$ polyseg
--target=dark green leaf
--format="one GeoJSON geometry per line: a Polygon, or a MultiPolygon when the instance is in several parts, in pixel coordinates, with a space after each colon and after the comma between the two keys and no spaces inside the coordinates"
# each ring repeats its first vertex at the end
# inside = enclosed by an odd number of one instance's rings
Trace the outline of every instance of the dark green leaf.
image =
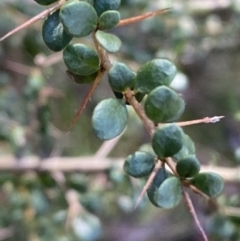
{"type": "Polygon", "coordinates": [[[59,1],[57,0],[33,0],[36,2],[41,5],[49,5],[53,3],[59,1]]]}
{"type": "Polygon", "coordinates": [[[78,173],[74,173],[67,176],[66,182],[68,187],[71,188],[72,188],[78,191],[79,192],[85,192],[87,191],[88,181],[87,176],[84,174],[78,173]]]}
{"type": "Polygon", "coordinates": [[[112,53],[117,52],[120,48],[122,43],[120,39],[116,36],[112,34],[106,33],[102,31],[98,30],[96,34],[97,41],[101,44],[103,48],[107,50],[108,52],[112,53]]]}
{"type": "Polygon", "coordinates": [[[121,100],[113,99],[106,99],[102,101],[95,107],[92,118],[92,123],[95,134],[101,139],[104,140],[112,139],[121,134],[124,129],[126,126],[128,118],[128,114],[127,109],[125,105],[121,100]]]}
{"type": "Polygon", "coordinates": [[[121,92],[113,91],[114,94],[116,98],[122,100],[124,96],[121,92]]]}
{"type": "Polygon", "coordinates": [[[110,86],[111,86],[112,90],[119,92],[123,92],[128,88],[132,89],[135,83],[135,78],[136,74],[126,65],[123,63],[117,62],[113,64],[108,74],[108,78],[110,86]]]}
{"type": "Polygon", "coordinates": [[[114,10],[109,10],[111,11],[107,11],[102,14],[99,18],[98,28],[102,30],[112,29],[113,28],[118,24],[120,20],[120,16],[119,12],[114,10]]]}
{"type": "Polygon", "coordinates": [[[167,209],[173,208],[179,204],[182,198],[182,191],[181,184],[180,180],[176,177],[169,177],[161,184],[156,193],[155,200],[157,204],[157,206],[167,209]]]}
{"type": "Polygon", "coordinates": [[[185,106],[185,104],[183,100],[176,92],[169,88],[165,86],[160,86],[151,91],[147,98],[146,97],[145,107],[144,105],[146,115],[153,121],[156,123],[163,122],[172,122],[178,119],[182,114],[184,110],[185,106]]]}
{"type": "Polygon", "coordinates": [[[78,84],[87,84],[91,83],[96,79],[98,72],[96,72],[90,75],[86,76],[77,75],[72,73],[68,70],[66,72],[69,78],[73,81],[78,84]]]}
{"type": "Polygon", "coordinates": [[[223,189],[224,185],[223,178],[217,174],[215,173],[210,172],[208,173],[200,173],[193,177],[192,181],[191,179],[191,184],[192,184],[202,191],[204,193],[210,197],[215,197],[221,193],[223,189]]]}
{"type": "Polygon", "coordinates": [[[63,52],[63,57],[65,64],[69,70],[73,73],[77,75],[85,76],[90,75],[98,71],[99,67],[99,58],[96,52],[92,49],[85,45],[81,44],[71,44],[66,47],[63,52]]]}
{"type": "Polygon", "coordinates": [[[45,133],[45,134],[49,131],[48,129],[50,124],[51,118],[51,112],[48,105],[46,105],[42,104],[44,105],[39,105],[38,109],[37,110],[37,117],[39,124],[38,128],[39,128],[40,133],[45,133]]]}
{"type": "Polygon", "coordinates": [[[106,0],[95,0],[94,3],[94,7],[99,17],[103,12],[104,12],[108,10],[117,10],[120,5],[121,1],[122,0],[110,0],[112,1],[106,0]]]}
{"type": "Polygon", "coordinates": [[[60,51],[66,47],[72,39],[72,36],[66,33],[61,22],[60,21],[59,14],[60,10],[59,10],[48,16],[48,17],[44,23],[43,25],[42,32],[43,39],[48,48],[53,51],[60,51]]]}
{"type": "Polygon", "coordinates": [[[157,87],[162,86],[160,85],[165,85],[169,86],[171,83],[176,74],[177,70],[175,65],[168,60],[164,59],[155,59],[150,61],[145,64],[138,70],[136,80],[136,89],[140,92],[148,94],[151,91],[157,87]]]}
{"type": "Polygon", "coordinates": [[[180,151],[174,155],[173,156],[174,160],[177,161],[178,161],[187,157],[191,155],[195,155],[195,145],[191,138],[186,134],[184,132],[183,137],[183,145],[180,151]]]}
{"type": "Polygon", "coordinates": [[[197,174],[199,173],[201,165],[200,164],[198,160],[195,156],[189,156],[185,158],[178,161],[176,166],[176,170],[180,177],[184,177],[184,178],[188,177],[192,177],[197,174]]]}
{"type": "Polygon", "coordinates": [[[145,96],[145,94],[139,92],[138,91],[135,95],[136,100],[140,103],[143,99],[145,96]]]}
{"type": "Polygon", "coordinates": [[[96,29],[98,21],[97,13],[94,9],[89,3],[77,0],[73,0],[75,1],[69,1],[65,3],[62,7],[60,11],[60,18],[64,27],[68,34],[69,34],[75,37],[84,37],[88,35],[96,29]]]}
{"type": "Polygon", "coordinates": [[[157,199],[157,193],[158,189],[163,182],[164,181],[169,177],[172,175],[164,169],[166,168],[161,168],[156,175],[153,180],[153,181],[147,191],[147,193],[148,197],[152,204],[156,206],[157,207],[159,207],[157,203],[156,197],[157,199]]]}
{"type": "Polygon", "coordinates": [[[146,152],[142,152],[138,151],[128,156],[124,163],[124,171],[129,175],[137,178],[140,177],[148,176],[154,168],[155,160],[154,156],[146,152]]]}
{"type": "Polygon", "coordinates": [[[182,147],[183,142],[182,141],[182,132],[181,128],[174,124],[168,124],[158,129],[157,129],[154,134],[152,140],[152,145],[153,149],[158,156],[159,158],[163,158],[170,157],[179,151],[182,147]]]}

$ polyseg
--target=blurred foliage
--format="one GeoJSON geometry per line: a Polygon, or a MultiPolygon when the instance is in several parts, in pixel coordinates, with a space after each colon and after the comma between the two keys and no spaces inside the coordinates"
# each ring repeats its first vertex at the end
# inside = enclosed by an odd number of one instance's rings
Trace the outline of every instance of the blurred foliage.
{"type": "MultiPolygon", "coordinates": [[[[182,120],[201,118],[206,116],[225,115],[225,119],[218,124],[188,127],[184,130],[192,137],[197,146],[199,160],[203,164],[215,164],[229,166],[237,166],[240,161],[240,90],[239,85],[240,67],[240,24],[240,8],[237,0],[213,1],[128,0],[123,0],[120,9],[122,19],[164,7],[172,7],[169,12],[161,16],[148,19],[142,22],[110,30],[122,40],[123,46],[115,56],[120,62],[128,62],[135,71],[142,64],[156,57],[163,57],[172,61],[178,66],[179,72],[175,79],[174,88],[180,89],[187,104],[182,120]]],[[[0,240],[34,241],[39,240],[81,241],[104,240],[130,241],[163,240],[168,241],[198,240],[198,236],[183,204],[170,211],[157,210],[144,199],[136,211],[131,210],[145,180],[137,182],[124,175],[122,170],[115,168],[100,174],[69,173],[65,175],[65,188],[61,187],[51,173],[41,173],[31,172],[21,173],[1,172],[0,179],[0,240]],[[85,211],[74,219],[72,228],[65,228],[68,212],[68,205],[65,195],[67,189],[77,190],[79,200],[85,211]]],[[[4,41],[0,45],[0,144],[1,162],[5,155],[13,154],[21,163],[21,158],[31,155],[36,155],[42,158],[53,156],[76,156],[93,155],[101,143],[95,136],[90,125],[92,111],[98,102],[107,97],[114,97],[107,82],[103,80],[71,134],[65,135],[74,113],[90,86],[84,85],[80,86],[69,80],[65,72],[61,54],[53,55],[44,44],[41,35],[42,20],[4,41]],[[54,57],[54,64],[46,64],[49,56],[54,57]],[[43,67],[39,62],[48,65],[43,67]]],[[[201,220],[211,240],[239,240],[240,220],[239,213],[228,217],[217,214],[201,200],[193,200],[201,220]]],[[[1,0],[0,5],[0,37],[45,8],[30,0],[14,1],[1,0]]],[[[149,138],[137,117],[131,112],[128,128],[111,154],[112,157],[125,157],[136,150],[143,143],[148,142],[149,138]]],[[[218,199],[222,206],[240,207],[239,184],[227,184],[223,195],[218,199]]],[[[90,41],[87,37],[83,41],[90,41]]]]}

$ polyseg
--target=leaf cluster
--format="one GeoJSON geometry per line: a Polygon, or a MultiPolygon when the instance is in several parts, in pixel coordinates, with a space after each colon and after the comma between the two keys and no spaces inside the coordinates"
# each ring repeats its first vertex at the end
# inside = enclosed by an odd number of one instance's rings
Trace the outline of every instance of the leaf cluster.
{"type": "MultiPolygon", "coordinates": [[[[215,173],[200,173],[201,165],[197,157],[194,143],[177,122],[185,110],[185,100],[170,86],[177,72],[177,66],[168,59],[159,58],[153,59],[143,64],[137,71],[133,71],[127,64],[120,62],[105,64],[109,62],[108,53],[116,53],[121,48],[121,40],[116,36],[105,31],[114,28],[121,22],[120,14],[117,10],[120,4],[119,0],[109,1],[104,0],[92,1],[68,0],[60,8],[52,12],[46,19],[42,28],[43,39],[48,48],[54,52],[63,51],[63,59],[67,69],[67,75],[74,81],[79,84],[93,83],[95,89],[104,73],[108,71],[108,83],[117,98],[107,98],[98,103],[93,112],[92,119],[92,127],[97,137],[102,140],[110,140],[120,135],[127,127],[129,105],[133,107],[150,131],[151,139],[150,151],[137,150],[126,158],[123,169],[129,175],[136,178],[153,178],[147,187],[147,194],[150,201],[154,206],[167,209],[177,206],[183,198],[183,186],[194,187],[197,192],[211,198],[218,196],[223,191],[223,179],[215,173]],[[82,38],[92,35],[95,49],[79,42],[71,44],[73,38],[82,38]],[[160,167],[156,168],[160,162],[160,167]]],[[[73,225],[76,235],[85,241],[86,237],[82,237],[81,226],[88,225],[90,230],[96,230],[96,236],[90,238],[96,240],[101,231],[99,220],[94,216],[88,214],[75,219],[73,225]]],[[[39,106],[37,115],[40,123],[39,129],[40,133],[47,133],[49,126],[49,112],[48,105],[39,106]]],[[[40,86],[34,82],[26,91],[26,98],[32,98],[39,93],[40,86]]],[[[58,1],[44,0],[34,0],[39,4],[48,5],[58,1]]],[[[77,182],[69,183],[78,188],[77,182]]]]}
{"type": "MultiPolygon", "coordinates": [[[[92,124],[95,134],[102,140],[112,139],[120,135],[127,126],[128,112],[126,105],[132,105],[127,94],[129,90],[140,106],[143,101],[144,109],[140,111],[156,126],[161,125],[154,129],[152,135],[152,147],[156,156],[145,152],[136,152],[127,157],[124,166],[125,172],[134,177],[150,176],[157,161],[163,162],[162,167],[155,177],[159,181],[153,181],[148,195],[153,204],[160,207],[170,208],[175,206],[180,202],[182,195],[181,185],[185,180],[189,185],[193,185],[202,192],[211,197],[217,196],[223,190],[223,181],[217,174],[209,173],[200,173],[200,164],[195,154],[195,148],[192,141],[177,124],[172,123],[179,119],[185,110],[185,103],[181,96],[171,88],[171,84],[177,72],[177,67],[169,60],[160,58],[151,60],[143,64],[136,73],[124,63],[116,62],[106,69],[103,62],[109,60],[104,55],[105,51],[113,53],[119,50],[121,43],[117,36],[104,32],[107,30],[116,27],[120,20],[120,14],[117,10],[121,1],[109,1],[101,0],[92,2],[88,1],[70,0],[63,4],[60,9],[49,15],[43,25],[43,38],[47,46],[54,51],[63,50],[63,57],[68,73],[76,83],[90,83],[96,79],[101,70],[108,71],[109,84],[117,99],[106,99],[97,104],[92,116],[92,124]],[[78,38],[85,37],[93,33],[93,37],[97,51],[81,43],[69,44],[73,37],[78,38]],[[176,161],[176,170],[172,170],[174,176],[164,174],[166,158],[171,158],[176,161]]],[[[53,3],[44,1],[38,3],[47,4],[53,3]]]]}

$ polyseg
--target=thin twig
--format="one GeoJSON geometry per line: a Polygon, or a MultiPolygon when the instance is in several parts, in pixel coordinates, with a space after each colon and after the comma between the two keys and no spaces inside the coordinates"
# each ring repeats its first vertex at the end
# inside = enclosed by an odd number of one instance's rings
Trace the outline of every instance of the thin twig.
{"type": "Polygon", "coordinates": [[[151,17],[162,14],[168,11],[169,10],[171,9],[169,8],[164,8],[166,9],[161,9],[156,11],[147,13],[134,17],[121,20],[118,24],[117,27],[126,25],[138,22],[150,17],[151,17]]]}
{"type": "Polygon", "coordinates": [[[48,9],[47,9],[30,19],[26,22],[17,27],[9,32],[1,38],[0,37],[0,41],[2,41],[14,34],[23,29],[26,28],[37,21],[41,19],[46,17],[47,16],[52,12],[58,9],[62,6],[65,1],[66,0],[61,0],[54,5],[48,9]]]}
{"type": "Polygon", "coordinates": [[[175,176],[178,176],[178,174],[177,174],[175,166],[176,166],[172,158],[168,157],[169,158],[165,158],[165,160],[164,160],[167,165],[175,176]]]}
{"type": "Polygon", "coordinates": [[[96,78],[87,94],[82,103],[78,109],[77,112],[73,118],[73,119],[70,124],[69,129],[67,133],[69,133],[75,124],[77,120],[82,113],[90,99],[94,92],[96,88],[100,82],[106,70],[100,69],[96,78]]]}
{"type": "Polygon", "coordinates": [[[63,55],[62,51],[60,52],[54,53],[48,56],[46,56],[43,54],[42,53],[37,55],[34,59],[34,63],[39,67],[43,68],[51,66],[53,66],[53,65],[58,63],[63,60],[62,54],[63,55]]]}
{"type": "Polygon", "coordinates": [[[72,189],[66,191],[65,198],[67,202],[69,207],[68,210],[67,216],[65,224],[66,229],[67,228],[71,227],[72,224],[74,220],[77,216],[85,211],[81,204],[80,203],[78,199],[78,193],[74,190],[70,190],[72,189]]]}
{"type": "Polygon", "coordinates": [[[185,126],[193,125],[203,123],[215,123],[219,121],[223,118],[225,117],[223,116],[216,116],[212,117],[206,117],[202,119],[187,121],[182,122],[178,122],[174,123],[177,124],[177,125],[182,127],[185,126]]]}
{"type": "Polygon", "coordinates": [[[107,52],[106,51],[99,43],[97,40],[96,35],[96,31],[92,33],[92,38],[97,51],[101,62],[101,65],[104,70],[109,71],[112,65],[107,52]]]}
{"type": "Polygon", "coordinates": [[[158,160],[155,166],[148,179],[141,192],[141,193],[138,198],[134,207],[135,210],[141,201],[147,190],[150,186],[154,178],[160,169],[161,169],[163,162],[162,162],[159,160],[158,160]]]}
{"type": "Polygon", "coordinates": [[[207,236],[200,223],[196,213],[192,202],[190,198],[188,193],[183,189],[182,188],[182,192],[183,194],[184,200],[189,211],[194,220],[195,224],[199,231],[199,232],[203,239],[203,241],[208,241],[208,240],[207,236]]]}
{"type": "Polygon", "coordinates": [[[207,200],[209,200],[209,196],[208,196],[199,189],[193,185],[188,182],[190,181],[182,180],[182,184],[190,189],[194,192],[205,198],[207,200]]]}
{"type": "Polygon", "coordinates": [[[127,89],[125,93],[126,98],[127,100],[131,105],[134,109],[136,113],[142,121],[145,127],[151,136],[152,136],[155,130],[155,126],[153,122],[146,117],[148,116],[146,116],[142,106],[138,103],[131,91],[130,89],[127,89]]]}

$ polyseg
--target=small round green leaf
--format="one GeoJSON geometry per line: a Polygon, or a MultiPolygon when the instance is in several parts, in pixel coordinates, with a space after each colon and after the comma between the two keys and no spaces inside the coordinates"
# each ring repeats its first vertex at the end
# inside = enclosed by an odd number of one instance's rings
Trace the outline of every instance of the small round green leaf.
{"type": "Polygon", "coordinates": [[[157,87],[162,86],[160,85],[165,85],[169,86],[171,83],[176,74],[177,70],[176,66],[173,63],[166,59],[155,59],[150,61],[145,64],[138,70],[136,80],[136,89],[140,92],[148,94],[151,91],[157,87]]]}
{"type": "Polygon", "coordinates": [[[186,134],[184,132],[183,137],[183,145],[180,151],[174,155],[173,156],[173,157],[176,162],[187,157],[191,155],[195,155],[195,145],[191,138],[186,134]]]}
{"type": "Polygon", "coordinates": [[[64,27],[68,34],[69,34],[75,37],[84,37],[88,35],[96,29],[98,21],[98,17],[96,12],[92,6],[88,3],[83,1],[75,0],[71,1],[67,1],[62,7],[60,11],[60,18],[64,27]]]}
{"type": "Polygon", "coordinates": [[[99,67],[99,58],[96,52],[92,49],[85,45],[81,44],[70,44],[64,49],[63,53],[63,57],[65,64],[69,70],[73,73],[77,75],[85,76],[90,75],[98,71],[99,67]]]}
{"type": "Polygon", "coordinates": [[[156,123],[163,122],[172,122],[178,119],[182,114],[184,110],[185,106],[185,104],[182,98],[174,91],[168,87],[164,86],[160,86],[151,91],[146,99],[146,101],[144,107],[146,115],[154,122],[156,123]]]}
{"type": "Polygon", "coordinates": [[[180,180],[176,177],[169,177],[161,184],[156,193],[155,200],[157,204],[157,206],[167,209],[173,208],[179,204],[182,198],[182,191],[181,184],[180,180]]]}
{"type": "Polygon", "coordinates": [[[155,132],[152,139],[152,146],[154,151],[157,155],[160,158],[164,158],[173,156],[176,153],[182,148],[183,141],[182,140],[182,129],[176,125],[174,124],[169,124],[162,127],[163,128],[158,128],[155,132]]]}
{"type": "Polygon", "coordinates": [[[157,207],[159,207],[157,203],[157,193],[158,189],[163,182],[169,177],[172,175],[168,172],[167,172],[165,168],[161,168],[156,175],[153,180],[151,184],[147,190],[147,193],[148,197],[152,204],[156,206],[157,207]]]}
{"type": "Polygon", "coordinates": [[[113,53],[117,52],[120,48],[122,43],[120,39],[116,36],[112,34],[106,33],[102,31],[98,30],[100,31],[97,31],[96,36],[97,41],[101,44],[103,48],[107,50],[108,52],[113,53]]]}
{"type": "Polygon", "coordinates": [[[98,72],[96,72],[92,74],[87,76],[78,75],[71,73],[68,69],[66,72],[69,78],[73,81],[78,84],[87,84],[91,83],[96,79],[98,72]]]}
{"type": "Polygon", "coordinates": [[[109,11],[104,12],[99,18],[98,28],[102,30],[112,29],[113,28],[119,23],[120,19],[120,13],[117,11],[113,10],[109,10],[109,11]]]}
{"type": "Polygon", "coordinates": [[[104,12],[108,10],[117,10],[120,5],[121,1],[122,0],[110,0],[112,1],[106,0],[95,0],[94,3],[94,7],[99,17],[103,12],[104,12]]]}
{"type": "Polygon", "coordinates": [[[102,139],[103,140],[107,140],[112,139],[121,134],[124,129],[126,126],[128,118],[128,114],[126,106],[121,100],[113,99],[109,98],[111,99],[106,99],[102,101],[95,107],[92,118],[92,123],[94,131],[98,138],[102,139]]]}
{"type": "Polygon", "coordinates": [[[124,171],[129,175],[137,178],[147,176],[150,174],[154,167],[155,161],[155,157],[150,154],[146,152],[142,152],[138,151],[128,156],[124,163],[124,171]]]}
{"type": "Polygon", "coordinates": [[[72,39],[72,36],[68,34],[67,33],[64,29],[62,24],[60,21],[59,14],[60,10],[57,11],[48,16],[43,25],[42,32],[43,39],[48,48],[53,51],[60,51],[66,47],[72,39]]]}
{"type": "Polygon", "coordinates": [[[192,184],[202,191],[204,193],[210,197],[215,197],[219,195],[222,191],[224,187],[224,185],[223,178],[219,175],[215,173],[211,172],[207,173],[200,173],[193,177],[192,181],[191,179],[191,184],[192,184]]]}
{"type": "Polygon", "coordinates": [[[200,164],[198,160],[195,156],[189,156],[185,158],[178,161],[176,166],[176,170],[180,177],[186,178],[188,177],[192,177],[197,174],[199,173],[201,165],[200,164]]]}
{"type": "Polygon", "coordinates": [[[136,74],[126,65],[123,63],[118,62],[114,63],[109,71],[108,76],[109,83],[112,89],[113,90],[119,92],[124,92],[127,88],[131,88],[130,89],[134,87],[136,74]]]}
{"type": "Polygon", "coordinates": [[[33,0],[36,2],[41,5],[49,5],[53,3],[59,1],[57,0],[33,0]]]}

